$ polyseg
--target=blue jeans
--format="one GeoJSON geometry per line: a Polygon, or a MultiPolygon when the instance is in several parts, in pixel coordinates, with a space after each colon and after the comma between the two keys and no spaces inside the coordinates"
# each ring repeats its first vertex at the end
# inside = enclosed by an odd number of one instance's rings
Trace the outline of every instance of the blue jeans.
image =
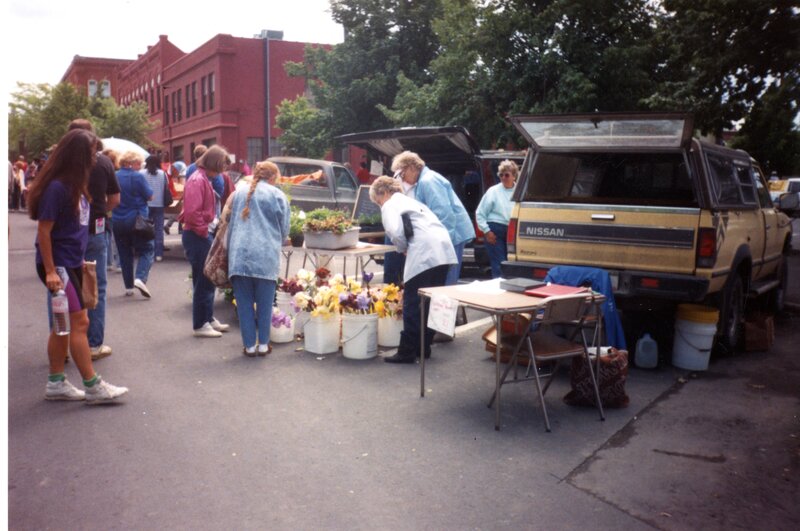
{"type": "Polygon", "coordinates": [[[464,249],[467,242],[463,242],[454,246],[455,252],[458,262],[450,266],[447,273],[447,277],[444,285],[453,285],[457,284],[460,277],[464,249]]]}
{"type": "Polygon", "coordinates": [[[493,245],[486,242],[485,246],[491,266],[491,274],[492,278],[499,278],[501,275],[501,263],[507,259],[507,232],[508,226],[493,222],[488,223],[491,232],[496,236],[496,243],[493,245]]]}
{"type": "Polygon", "coordinates": [[[107,253],[108,268],[115,266],[120,267],[119,258],[116,243],[113,232],[113,223],[111,218],[107,216],[106,223],[106,232],[105,232],[108,244],[107,253]]]}
{"type": "MultiPolygon", "coordinates": [[[[421,322],[420,305],[420,298],[418,294],[418,289],[445,285],[445,280],[450,266],[442,265],[422,272],[406,282],[403,294],[403,324],[404,328],[401,334],[400,344],[398,348],[398,354],[402,357],[419,356],[420,340],[421,329],[425,328],[425,352],[429,354],[434,332],[421,322]]],[[[429,300],[426,300],[426,317],[429,309],[429,300]]]]}
{"type": "Polygon", "coordinates": [[[158,258],[163,257],[164,247],[164,238],[165,234],[163,229],[164,225],[164,207],[149,207],[149,218],[153,221],[155,229],[154,252],[154,256],[158,258]]]}
{"type": "Polygon", "coordinates": [[[275,297],[276,281],[259,278],[236,275],[231,278],[235,296],[243,344],[246,348],[255,347],[257,338],[260,345],[267,345],[269,341],[273,302],[275,297]]]}
{"type": "Polygon", "coordinates": [[[87,261],[96,261],[96,270],[98,293],[98,299],[97,306],[92,310],[88,310],[89,324],[87,334],[90,347],[98,347],[104,343],[105,309],[107,281],[107,269],[106,269],[108,245],[106,232],[95,235],[89,235],[88,244],[85,253],[84,259],[87,261]]]}
{"type": "Polygon", "coordinates": [[[182,242],[185,254],[191,266],[193,291],[192,304],[193,329],[197,330],[213,320],[213,308],[215,292],[215,287],[203,272],[204,265],[213,240],[211,237],[203,238],[189,229],[182,232],[182,242]]]}
{"type": "Polygon", "coordinates": [[[117,220],[114,225],[114,234],[121,265],[124,284],[126,289],[133,289],[134,277],[134,260],[138,255],[138,261],[136,265],[135,277],[146,283],[153,260],[153,252],[154,246],[152,240],[144,240],[135,236],[133,232],[135,220],[126,221],[117,220]]]}

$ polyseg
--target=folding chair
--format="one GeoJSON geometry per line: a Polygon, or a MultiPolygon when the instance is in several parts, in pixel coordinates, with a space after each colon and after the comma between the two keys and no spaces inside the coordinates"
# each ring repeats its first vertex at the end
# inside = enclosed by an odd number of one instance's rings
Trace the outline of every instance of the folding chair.
{"type": "MultiPolygon", "coordinates": [[[[544,418],[547,433],[551,431],[544,395],[552,382],[558,368],[558,363],[543,386],[537,367],[538,363],[576,357],[583,357],[587,365],[594,390],[596,403],[601,420],[605,420],[595,371],[591,362],[589,352],[590,346],[583,331],[589,327],[594,328],[592,339],[593,346],[598,345],[601,307],[605,297],[593,292],[589,292],[548,298],[544,300],[541,310],[536,314],[527,333],[516,339],[515,343],[502,345],[511,351],[512,355],[501,378],[500,385],[531,380],[535,381],[536,387],[544,418]],[[524,347],[530,359],[524,377],[518,378],[517,371],[518,356],[524,347]],[[574,328],[574,332],[570,337],[574,339],[580,338],[580,343],[553,333],[552,325],[562,325],[574,328]],[[514,368],[513,379],[507,381],[508,373],[514,368]]],[[[490,408],[496,398],[496,392],[488,404],[490,408]]]]}

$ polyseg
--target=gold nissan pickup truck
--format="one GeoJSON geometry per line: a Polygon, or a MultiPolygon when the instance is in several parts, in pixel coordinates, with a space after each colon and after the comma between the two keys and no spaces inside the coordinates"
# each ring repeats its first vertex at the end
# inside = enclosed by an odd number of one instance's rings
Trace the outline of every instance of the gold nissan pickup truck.
{"type": "Polygon", "coordinates": [[[782,308],[787,277],[786,259],[791,239],[790,219],[774,207],[762,170],[747,153],[692,139],[692,117],[681,113],[654,114],[607,114],[544,116],[515,116],[510,119],[531,145],[513,196],[514,204],[508,235],[508,260],[502,265],[503,277],[544,278],[549,268],[558,265],[596,266],[609,271],[618,306],[623,310],[665,307],[682,302],[702,302],[719,308],[718,341],[730,351],[740,343],[746,298],[769,293],[771,306],[782,308]]]}

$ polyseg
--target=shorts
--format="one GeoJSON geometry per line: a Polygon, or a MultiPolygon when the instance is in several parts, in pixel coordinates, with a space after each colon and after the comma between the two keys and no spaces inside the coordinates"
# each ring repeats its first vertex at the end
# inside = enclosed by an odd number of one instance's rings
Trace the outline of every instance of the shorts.
{"type": "MultiPolygon", "coordinates": [[[[68,281],[65,286],[64,291],[68,298],[69,312],[73,313],[81,311],[86,308],[82,299],[82,280],[83,274],[82,267],[70,268],[64,268],[68,277],[68,281]]],[[[43,264],[37,262],[36,266],[38,275],[43,284],[45,284],[46,274],[43,264]]]]}

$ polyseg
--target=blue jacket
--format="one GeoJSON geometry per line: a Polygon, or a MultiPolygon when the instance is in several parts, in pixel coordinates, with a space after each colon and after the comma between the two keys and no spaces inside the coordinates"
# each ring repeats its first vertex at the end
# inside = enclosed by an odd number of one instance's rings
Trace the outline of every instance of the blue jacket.
{"type": "Polygon", "coordinates": [[[242,212],[245,206],[249,188],[237,191],[233,194],[231,216],[228,228],[228,243],[229,277],[242,276],[278,281],[280,269],[281,246],[288,236],[290,211],[288,200],[281,190],[261,180],[257,185],[249,204],[249,215],[247,219],[242,219],[242,212]]]}
{"type": "Polygon", "coordinates": [[[582,286],[585,282],[589,282],[593,290],[602,294],[607,298],[602,308],[604,316],[604,328],[608,344],[618,349],[626,349],[626,342],[620,317],[616,307],[610,277],[606,270],[598,268],[575,266],[557,266],[550,269],[544,281],[571,286],[582,286]]]}
{"type": "Polygon", "coordinates": [[[121,221],[125,221],[129,222],[134,220],[137,214],[141,215],[146,218],[149,212],[148,205],[149,198],[153,195],[153,190],[147,180],[140,172],[130,168],[122,168],[117,171],[117,177],[120,188],[120,204],[112,211],[112,219],[114,222],[121,221]]]}
{"type": "Polygon", "coordinates": [[[450,182],[438,173],[425,166],[422,170],[416,184],[415,199],[426,205],[437,217],[447,230],[454,246],[465,243],[475,238],[475,231],[471,220],[463,205],[451,186],[450,182]]]}

